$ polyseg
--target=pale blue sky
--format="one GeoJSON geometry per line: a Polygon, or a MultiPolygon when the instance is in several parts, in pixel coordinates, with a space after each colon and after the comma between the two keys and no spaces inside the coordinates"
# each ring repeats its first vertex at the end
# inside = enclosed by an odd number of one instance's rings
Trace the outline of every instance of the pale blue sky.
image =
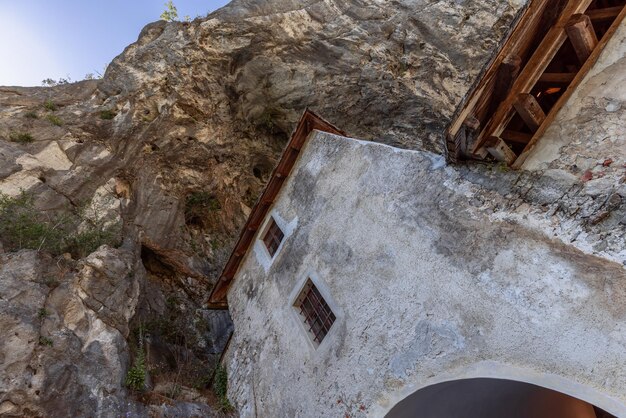
{"type": "MultiPolygon", "coordinates": [[[[142,28],[148,23],[157,20],[164,9],[165,0],[0,0],[0,85],[39,86],[44,78],[57,79],[71,77],[72,81],[82,80],[87,73],[102,72],[105,66],[129,44],[135,41],[142,28]]],[[[229,0],[174,0],[180,18],[188,14],[191,18],[202,16],[226,4],[229,0]]]]}

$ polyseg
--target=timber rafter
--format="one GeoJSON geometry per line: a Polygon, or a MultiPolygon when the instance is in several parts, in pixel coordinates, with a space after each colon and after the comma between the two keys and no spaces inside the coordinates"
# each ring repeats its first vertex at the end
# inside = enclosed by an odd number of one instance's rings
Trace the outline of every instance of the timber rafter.
{"type": "Polygon", "coordinates": [[[495,159],[506,163],[514,168],[520,168],[527,157],[561,108],[598,58],[602,50],[623,19],[626,12],[626,0],[532,0],[501,49],[451,125],[447,134],[448,157],[453,161],[460,159],[495,159]]]}

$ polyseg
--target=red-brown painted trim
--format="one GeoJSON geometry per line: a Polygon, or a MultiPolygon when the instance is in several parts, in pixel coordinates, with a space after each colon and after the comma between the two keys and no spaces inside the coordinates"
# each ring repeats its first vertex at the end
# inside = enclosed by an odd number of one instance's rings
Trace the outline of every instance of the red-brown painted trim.
{"type": "Polygon", "coordinates": [[[272,173],[271,177],[260,197],[253,208],[241,232],[238,240],[209,298],[208,307],[215,309],[224,309],[228,308],[227,299],[227,293],[243,259],[251,246],[258,229],[262,224],[277,196],[289,175],[310,133],[315,130],[346,136],[344,132],[327,122],[310,110],[306,109],[284,150],[279,162],[272,173]]]}

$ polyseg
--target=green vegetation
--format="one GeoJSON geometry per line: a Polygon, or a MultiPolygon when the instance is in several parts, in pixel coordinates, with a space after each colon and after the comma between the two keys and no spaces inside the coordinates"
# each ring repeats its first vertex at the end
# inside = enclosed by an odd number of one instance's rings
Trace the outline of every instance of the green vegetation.
{"type": "Polygon", "coordinates": [[[35,141],[32,135],[28,133],[23,133],[14,132],[10,133],[9,138],[12,142],[23,143],[21,144],[28,143],[35,141]]]}
{"type": "Polygon", "coordinates": [[[35,208],[33,196],[23,193],[16,197],[10,197],[0,194],[0,236],[5,246],[8,250],[32,249],[41,250],[55,254],[60,254],[62,247],[63,240],[65,234],[63,230],[67,220],[63,217],[54,217],[40,212],[35,208]]]}
{"type": "Polygon", "coordinates": [[[38,341],[39,345],[43,346],[47,346],[52,347],[53,345],[53,341],[49,338],[42,336],[40,336],[38,341]]]}
{"type": "Polygon", "coordinates": [[[125,383],[128,388],[138,391],[143,391],[145,388],[145,382],[147,374],[145,354],[143,344],[143,334],[145,329],[141,323],[137,330],[138,347],[136,351],[136,355],[134,359],[133,365],[127,372],[125,383]]]}
{"type": "Polygon", "coordinates": [[[190,209],[195,208],[204,208],[210,211],[216,211],[222,209],[219,200],[213,195],[207,192],[201,192],[194,192],[188,195],[186,199],[186,208],[190,209]]]}
{"type": "Polygon", "coordinates": [[[207,192],[200,191],[196,192],[193,192],[187,195],[185,203],[185,220],[187,225],[193,225],[202,227],[206,226],[206,222],[210,219],[212,214],[220,210],[221,210],[221,205],[218,199],[212,194],[207,192]]]}
{"type": "Polygon", "coordinates": [[[106,226],[103,220],[93,214],[89,215],[86,209],[76,210],[69,213],[51,213],[38,210],[35,206],[33,195],[23,192],[15,198],[0,194],[0,238],[6,250],[15,251],[23,249],[30,249],[47,252],[53,255],[58,255],[68,252],[77,258],[81,258],[89,254],[103,244],[117,245],[118,227],[106,226]]]}
{"type": "Polygon", "coordinates": [[[213,383],[213,388],[216,395],[219,401],[221,409],[225,411],[229,411],[234,410],[227,396],[227,391],[228,383],[227,372],[224,366],[218,365],[215,372],[213,383]]]}
{"type": "Polygon", "coordinates": [[[116,115],[116,114],[114,111],[110,110],[102,110],[100,113],[100,118],[104,120],[109,120],[113,119],[116,115]]]}
{"type": "Polygon", "coordinates": [[[154,344],[164,344],[168,346],[171,356],[165,359],[146,358],[145,364],[146,376],[150,375],[157,382],[169,382],[168,388],[165,395],[170,398],[177,399],[184,388],[192,387],[200,390],[209,388],[214,376],[212,361],[207,356],[204,336],[209,330],[209,324],[200,313],[191,314],[185,304],[185,300],[174,294],[169,294],[165,301],[167,309],[160,315],[151,315],[134,327],[129,337],[129,343],[133,348],[133,353],[138,352],[137,347],[141,347],[142,335],[150,335],[154,344]],[[195,354],[190,356],[190,350],[195,354]]]}
{"type": "Polygon", "coordinates": [[[502,162],[496,165],[496,170],[503,173],[505,172],[509,172],[510,170],[510,168],[506,162],[502,162]]]}
{"type": "Polygon", "coordinates": [[[410,67],[408,63],[404,61],[400,61],[398,68],[399,74],[399,75],[403,75],[404,74],[408,71],[410,67]]]}
{"type": "Polygon", "coordinates": [[[47,286],[51,289],[57,288],[60,283],[55,277],[50,276],[47,276],[42,279],[41,283],[47,286]]]}
{"type": "Polygon", "coordinates": [[[172,0],[169,0],[165,5],[166,8],[160,16],[160,19],[170,22],[174,21],[178,19],[178,14],[176,6],[174,5],[172,0]]]}
{"type": "Polygon", "coordinates": [[[63,124],[63,122],[58,116],[54,115],[48,115],[47,118],[53,125],[58,126],[62,126],[63,124]]]}
{"type": "Polygon", "coordinates": [[[125,379],[125,383],[128,388],[138,391],[143,391],[145,388],[146,371],[145,360],[145,356],[142,345],[141,345],[137,352],[133,365],[128,371],[125,379]]]}
{"type": "Polygon", "coordinates": [[[166,392],[166,396],[172,399],[178,399],[180,395],[182,392],[182,386],[178,384],[175,384],[169,388],[166,392]]]}
{"type": "Polygon", "coordinates": [[[38,312],[38,318],[42,319],[47,317],[49,314],[49,312],[44,308],[40,308],[38,312]]]}
{"type": "Polygon", "coordinates": [[[54,102],[53,102],[49,99],[44,102],[44,107],[46,110],[53,111],[57,110],[57,107],[54,102]]]}
{"type": "Polygon", "coordinates": [[[207,388],[211,382],[210,377],[210,375],[204,375],[196,377],[192,383],[192,387],[197,390],[202,390],[207,388]]]}
{"type": "Polygon", "coordinates": [[[116,231],[112,228],[103,228],[102,225],[97,225],[96,223],[92,223],[86,230],[72,235],[66,241],[66,250],[80,258],[87,256],[99,248],[102,244],[110,244],[116,242],[116,231]]]}
{"type": "Polygon", "coordinates": [[[38,114],[34,111],[27,111],[24,116],[27,118],[32,119],[36,119],[38,118],[38,114]]]}
{"type": "Polygon", "coordinates": [[[176,318],[173,317],[172,311],[168,311],[168,315],[148,320],[140,331],[141,332],[148,332],[152,334],[158,335],[167,343],[175,345],[184,343],[185,337],[182,330],[176,325],[176,318]]]}
{"type": "Polygon", "coordinates": [[[259,125],[264,126],[270,133],[274,133],[276,125],[275,121],[279,113],[272,107],[267,107],[262,113],[259,117],[258,121],[259,125]]]}
{"type": "Polygon", "coordinates": [[[42,80],[42,85],[44,86],[51,87],[61,85],[68,84],[72,82],[71,77],[68,76],[67,78],[59,78],[59,80],[56,80],[49,78],[42,80]]]}

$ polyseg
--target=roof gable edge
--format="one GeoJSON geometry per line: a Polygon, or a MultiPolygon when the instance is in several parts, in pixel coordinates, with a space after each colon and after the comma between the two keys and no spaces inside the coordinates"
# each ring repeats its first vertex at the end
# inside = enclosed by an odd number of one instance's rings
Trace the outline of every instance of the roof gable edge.
{"type": "Polygon", "coordinates": [[[307,108],[303,113],[296,127],[283,151],[280,159],[273,171],[268,182],[252,210],[240,233],[239,237],[209,297],[208,307],[214,309],[224,309],[228,307],[226,296],[242,261],[248,252],[259,228],[267,216],[274,201],[292,170],[301,151],[305,146],[310,133],[315,130],[346,136],[345,133],[307,108]]]}

